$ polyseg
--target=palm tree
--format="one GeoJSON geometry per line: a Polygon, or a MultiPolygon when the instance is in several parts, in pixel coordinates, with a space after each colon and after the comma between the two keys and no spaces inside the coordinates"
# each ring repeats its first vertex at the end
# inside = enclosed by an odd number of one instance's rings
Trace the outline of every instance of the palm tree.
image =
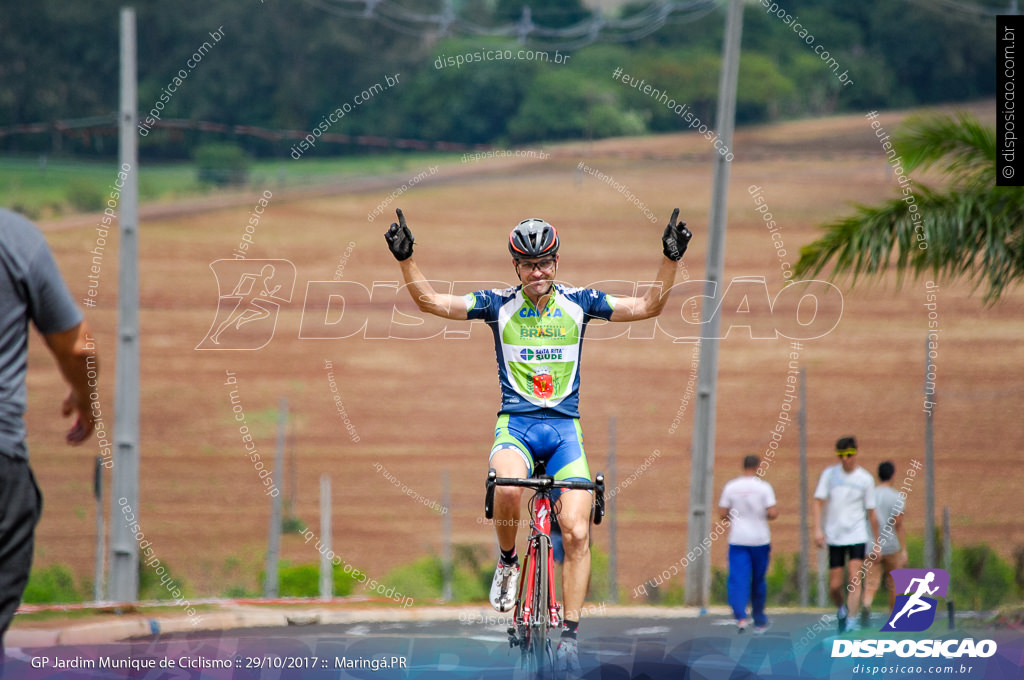
{"type": "Polygon", "coordinates": [[[801,249],[801,256],[794,270],[798,277],[820,273],[831,260],[834,275],[851,275],[854,283],[861,274],[878,274],[888,270],[894,249],[898,285],[908,271],[916,277],[927,271],[951,279],[963,277],[974,282],[975,288],[986,285],[985,302],[993,305],[1008,288],[1024,279],[1024,187],[996,187],[997,142],[995,128],[984,126],[967,113],[955,116],[913,117],[894,136],[894,168],[902,156],[902,169],[908,172],[937,166],[949,179],[948,188],[940,191],[916,184],[906,175],[898,174],[902,198],[891,199],[876,207],[857,205],[855,214],[823,226],[827,234],[801,249]]]}

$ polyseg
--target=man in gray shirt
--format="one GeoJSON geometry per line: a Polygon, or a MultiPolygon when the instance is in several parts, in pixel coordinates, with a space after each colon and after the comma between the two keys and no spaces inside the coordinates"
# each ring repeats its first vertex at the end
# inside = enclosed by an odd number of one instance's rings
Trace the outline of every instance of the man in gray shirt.
{"type": "MultiPolygon", "coordinates": [[[[71,389],[61,408],[64,416],[78,415],[66,436],[68,444],[77,445],[87,440],[94,430],[94,418],[90,398],[90,386],[95,384],[94,352],[86,323],[62,278],[43,235],[27,219],[0,207],[0,638],[6,632],[20,603],[28,578],[33,556],[35,527],[41,514],[42,498],[28,463],[24,414],[27,402],[26,378],[30,321],[41,334],[71,389]]],[[[3,661],[3,649],[0,643],[0,665],[3,661]]]]}
{"type": "Polygon", "coordinates": [[[870,620],[870,606],[880,585],[884,580],[889,600],[889,611],[895,606],[895,587],[891,572],[895,569],[903,568],[907,562],[906,544],[904,534],[903,521],[905,502],[905,494],[898,493],[890,484],[895,471],[894,465],[890,460],[879,463],[878,472],[879,483],[874,490],[876,506],[880,529],[873,545],[869,544],[870,554],[864,563],[865,576],[861,614],[861,625],[866,628],[870,620]]]}

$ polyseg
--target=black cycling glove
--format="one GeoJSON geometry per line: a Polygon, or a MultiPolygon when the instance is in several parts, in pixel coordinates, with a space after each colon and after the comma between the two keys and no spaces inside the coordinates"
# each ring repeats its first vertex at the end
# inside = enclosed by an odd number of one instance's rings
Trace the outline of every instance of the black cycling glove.
{"type": "Polygon", "coordinates": [[[692,233],[687,229],[685,221],[676,221],[680,210],[677,207],[673,212],[662,238],[664,255],[671,260],[678,261],[682,258],[692,237],[692,233]]]}
{"type": "Polygon", "coordinates": [[[385,235],[389,249],[398,261],[403,261],[412,256],[413,250],[414,238],[412,233],[408,227],[401,209],[396,209],[399,223],[392,223],[385,235]]]}

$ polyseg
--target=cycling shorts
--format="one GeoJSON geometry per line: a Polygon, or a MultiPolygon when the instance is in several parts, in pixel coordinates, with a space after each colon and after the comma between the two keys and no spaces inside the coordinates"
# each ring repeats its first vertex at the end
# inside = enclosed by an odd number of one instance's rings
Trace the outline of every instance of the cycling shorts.
{"type": "Polygon", "coordinates": [[[526,464],[529,476],[533,474],[537,462],[544,461],[547,474],[558,480],[591,481],[589,468],[582,443],[582,433],[578,418],[571,418],[562,416],[548,417],[535,415],[500,414],[495,429],[495,439],[490,456],[502,449],[512,448],[518,451],[526,464]]]}

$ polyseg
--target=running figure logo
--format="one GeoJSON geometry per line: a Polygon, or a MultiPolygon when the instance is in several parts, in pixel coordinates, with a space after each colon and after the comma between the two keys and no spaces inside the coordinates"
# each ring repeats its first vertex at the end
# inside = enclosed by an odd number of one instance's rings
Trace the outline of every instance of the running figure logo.
{"type": "Polygon", "coordinates": [[[891,616],[881,631],[920,632],[929,628],[933,624],[937,608],[937,601],[932,596],[946,597],[950,577],[944,569],[897,569],[892,571],[896,593],[903,591],[903,595],[897,595],[891,616]]]}
{"type": "Polygon", "coordinates": [[[297,271],[290,260],[250,260],[220,259],[209,264],[218,282],[219,298],[216,316],[205,338],[195,349],[200,350],[257,350],[267,345],[273,337],[281,304],[291,302],[297,271]]]}

